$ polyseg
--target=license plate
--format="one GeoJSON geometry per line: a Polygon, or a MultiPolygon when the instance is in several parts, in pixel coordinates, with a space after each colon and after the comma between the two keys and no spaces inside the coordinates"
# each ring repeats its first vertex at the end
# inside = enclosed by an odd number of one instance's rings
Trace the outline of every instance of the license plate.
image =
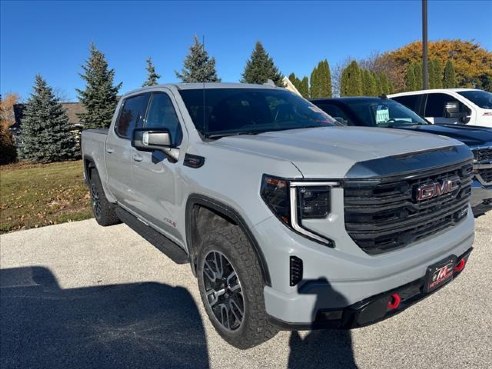
{"type": "Polygon", "coordinates": [[[453,279],[454,268],[456,264],[457,257],[453,255],[439,262],[428,267],[425,280],[426,280],[424,287],[424,292],[428,293],[440,287],[448,282],[453,279]]]}

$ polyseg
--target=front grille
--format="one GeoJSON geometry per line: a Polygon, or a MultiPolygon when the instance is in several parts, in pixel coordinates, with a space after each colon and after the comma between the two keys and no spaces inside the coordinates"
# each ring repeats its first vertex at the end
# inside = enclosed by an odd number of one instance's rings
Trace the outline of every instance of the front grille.
{"type": "Polygon", "coordinates": [[[371,255],[379,254],[401,248],[420,240],[427,238],[456,224],[466,216],[471,192],[471,180],[472,166],[471,159],[455,165],[423,172],[416,172],[402,176],[380,177],[373,179],[351,179],[346,181],[344,187],[345,209],[345,223],[347,232],[362,250],[371,255]],[[459,186],[451,192],[425,200],[416,201],[416,189],[424,184],[440,183],[455,176],[459,176],[459,186]]]}
{"type": "Polygon", "coordinates": [[[477,163],[484,162],[492,162],[492,148],[483,148],[481,149],[477,149],[473,150],[473,154],[475,159],[477,163]]]}
{"type": "Polygon", "coordinates": [[[487,168],[489,169],[479,169],[478,172],[481,177],[485,183],[491,183],[492,181],[492,168],[487,168]]]}

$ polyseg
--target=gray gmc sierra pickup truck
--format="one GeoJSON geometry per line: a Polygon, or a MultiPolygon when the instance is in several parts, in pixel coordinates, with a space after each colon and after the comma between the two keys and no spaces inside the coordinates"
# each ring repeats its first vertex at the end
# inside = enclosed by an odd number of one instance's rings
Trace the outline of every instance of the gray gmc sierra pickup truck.
{"type": "Polygon", "coordinates": [[[207,313],[214,327],[225,340],[239,348],[252,347],[274,336],[279,329],[354,328],[370,324],[396,314],[446,284],[462,271],[472,249],[475,223],[469,206],[473,157],[467,146],[453,139],[406,131],[340,126],[328,115],[303,98],[281,88],[242,84],[178,84],[149,87],[126,94],[120,99],[109,130],[87,130],[82,133],[82,146],[86,180],[90,188],[94,215],[98,223],[105,226],[123,221],[176,262],[190,263],[207,313]]]}

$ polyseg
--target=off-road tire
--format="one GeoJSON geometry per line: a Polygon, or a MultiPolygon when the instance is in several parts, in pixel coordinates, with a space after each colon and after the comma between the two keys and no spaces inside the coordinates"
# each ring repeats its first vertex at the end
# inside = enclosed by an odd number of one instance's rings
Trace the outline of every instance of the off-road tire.
{"type": "Polygon", "coordinates": [[[115,212],[115,205],[109,202],[106,197],[101,182],[99,175],[96,169],[91,170],[90,182],[89,180],[91,199],[91,204],[94,217],[99,225],[104,226],[108,226],[120,223],[119,219],[115,212]]]}
{"type": "Polygon", "coordinates": [[[222,338],[230,344],[240,349],[247,349],[263,343],[276,335],[278,330],[269,320],[265,309],[263,289],[264,284],[258,259],[252,247],[244,234],[239,227],[232,224],[227,223],[222,227],[218,227],[208,230],[207,234],[202,236],[197,261],[197,272],[199,289],[203,304],[211,322],[222,338]],[[218,252],[224,255],[233,267],[240,281],[244,304],[244,315],[241,325],[234,331],[226,329],[215,316],[209,303],[205,292],[204,271],[204,259],[212,252],[218,252]]]}

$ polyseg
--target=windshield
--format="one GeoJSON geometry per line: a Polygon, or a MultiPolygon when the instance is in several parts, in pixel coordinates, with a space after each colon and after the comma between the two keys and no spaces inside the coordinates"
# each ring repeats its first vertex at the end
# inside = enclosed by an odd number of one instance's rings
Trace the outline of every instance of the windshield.
{"type": "Polygon", "coordinates": [[[474,103],[474,104],[483,109],[492,109],[492,93],[480,90],[471,90],[467,91],[458,91],[457,93],[463,96],[474,103]]]}
{"type": "Polygon", "coordinates": [[[366,123],[367,125],[381,127],[396,127],[406,125],[425,125],[430,124],[414,112],[403,105],[395,101],[388,99],[387,99],[376,102],[370,102],[364,101],[351,103],[350,106],[359,120],[366,123]]]}
{"type": "Polygon", "coordinates": [[[215,89],[199,89],[181,90],[180,93],[196,128],[204,136],[210,138],[218,138],[223,136],[243,134],[255,134],[270,131],[315,127],[335,126],[340,124],[317,107],[292,92],[281,89],[229,88],[217,88],[215,89]]]}

